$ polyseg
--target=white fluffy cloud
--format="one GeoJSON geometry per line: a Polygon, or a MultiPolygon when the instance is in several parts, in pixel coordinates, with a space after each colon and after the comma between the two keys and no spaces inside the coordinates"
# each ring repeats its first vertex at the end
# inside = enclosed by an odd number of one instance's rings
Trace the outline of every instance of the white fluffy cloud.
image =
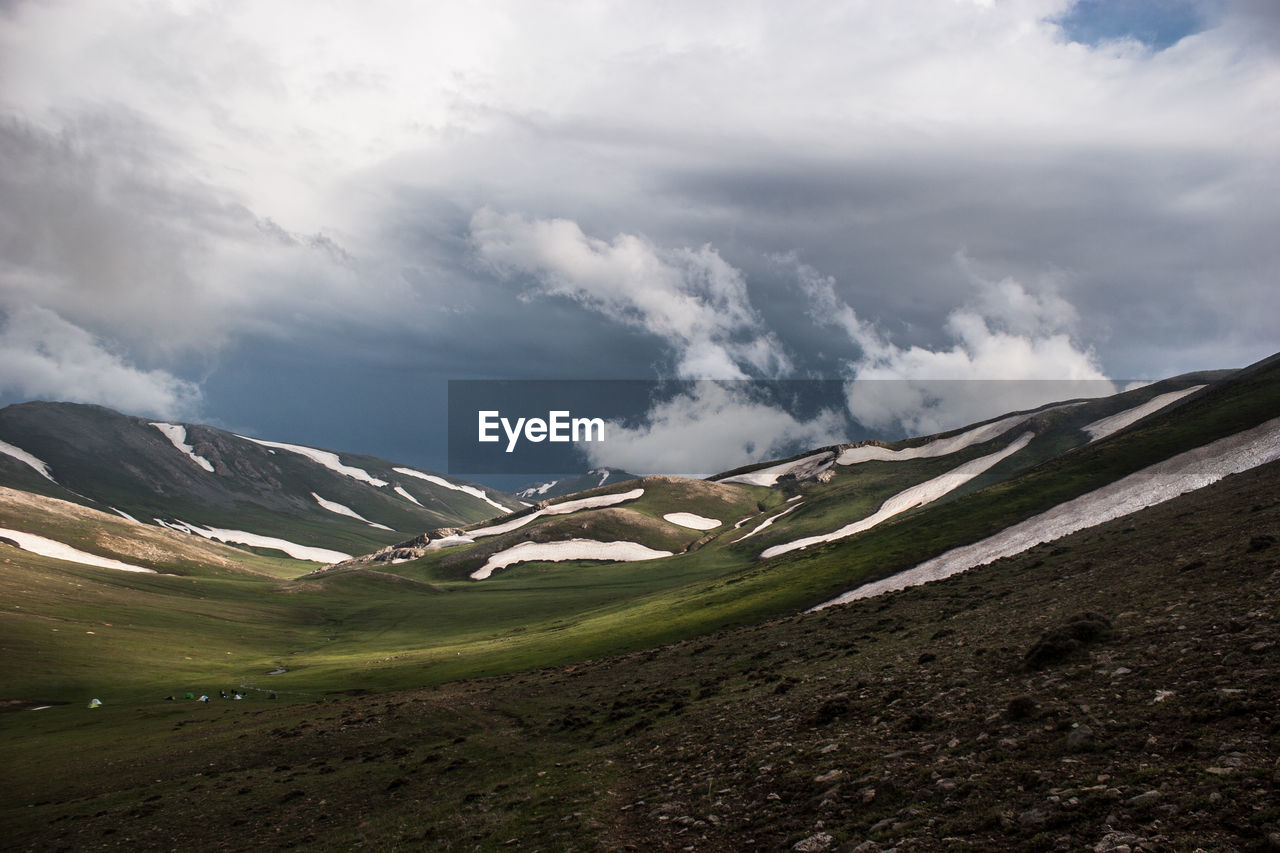
{"type": "Polygon", "coordinates": [[[746,385],[698,382],[692,390],[654,406],[646,415],[646,423],[633,428],[610,424],[607,441],[581,445],[594,466],[618,467],[637,474],[662,473],[703,477],[746,464],[846,440],[844,416],[837,412],[825,411],[809,420],[800,420],[782,409],[752,399],[746,385]]]}
{"type": "Polygon", "coordinates": [[[471,218],[471,238],[478,256],[499,274],[508,277],[520,274],[531,276],[539,293],[570,298],[614,321],[640,328],[664,340],[676,354],[675,374],[684,379],[739,379],[751,376],[780,376],[791,367],[783,348],[752,307],[744,276],[707,244],[698,248],[661,249],[642,236],[620,233],[611,242],[587,236],[576,222],[564,219],[530,219],[518,214],[501,214],[484,207],[471,218]]]}
{"type": "Polygon", "coordinates": [[[966,258],[959,256],[956,264],[968,275],[977,292],[973,301],[949,313],[944,330],[954,343],[948,348],[897,345],[875,324],[862,320],[836,292],[836,280],[790,258],[781,259],[795,264],[797,277],[810,302],[814,320],[840,327],[860,352],[845,365],[850,379],[845,391],[850,414],[866,426],[881,429],[900,426],[910,434],[926,434],[956,427],[1006,412],[1075,397],[1104,395],[1117,390],[1103,372],[1092,349],[1078,344],[1071,335],[1077,320],[1075,309],[1046,282],[1038,292],[1030,292],[1015,279],[985,280],[973,273],[966,258]]]}
{"type": "Polygon", "coordinates": [[[25,306],[6,311],[0,324],[0,393],[15,392],[26,398],[103,404],[132,413],[175,419],[195,417],[200,411],[201,395],[198,385],[180,379],[163,370],[143,370],[130,364],[100,339],[44,308],[25,306]]]}

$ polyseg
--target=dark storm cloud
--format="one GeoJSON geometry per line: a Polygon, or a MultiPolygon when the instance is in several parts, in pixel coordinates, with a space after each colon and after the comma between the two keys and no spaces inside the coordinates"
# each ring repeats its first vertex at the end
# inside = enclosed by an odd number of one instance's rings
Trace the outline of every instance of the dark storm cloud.
{"type": "MultiPolygon", "coordinates": [[[[1138,369],[1169,341],[1154,328],[1175,318],[1194,324],[1184,307],[1203,300],[1204,275],[1217,275],[1217,298],[1199,308],[1201,330],[1182,333],[1196,340],[1210,335],[1223,344],[1222,332],[1232,329],[1242,338],[1266,339],[1257,316],[1242,316],[1235,307],[1257,297],[1264,271],[1280,262],[1266,235],[1280,228],[1280,219],[1268,197],[1280,190],[1274,176],[1229,154],[1171,142],[1156,151],[1098,145],[1085,150],[1052,146],[943,152],[931,157],[900,155],[869,161],[804,163],[782,156],[704,169],[678,169],[660,177],[662,187],[692,209],[712,210],[725,242],[766,251],[796,251],[812,266],[835,273],[842,291],[867,315],[891,317],[929,329],[968,296],[969,284],[950,261],[959,248],[1000,274],[1028,280],[1055,273],[1083,314],[1085,339],[1105,344],[1119,373],[1138,369]],[[1128,341],[1108,341],[1122,326],[1153,329],[1128,341]]],[[[1252,356],[1247,350],[1227,356],[1235,362],[1252,356]]]]}
{"type": "Polygon", "coordinates": [[[97,402],[164,416],[199,414],[200,393],[190,380],[176,379],[174,371],[204,372],[218,352],[239,335],[268,331],[289,335],[306,305],[280,314],[280,286],[307,275],[312,292],[325,293],[325,280],[349,258],[341,246],[323,235],[291,235],[269,220],[258,220],[246,207],[182,173],[182,152],[149,122],[122,109],[79,113],[56,133],[11,116],[0,121],[0,233],[0,311],[7,317],[0,340],[8,352],[0,394],[97,402]]]}

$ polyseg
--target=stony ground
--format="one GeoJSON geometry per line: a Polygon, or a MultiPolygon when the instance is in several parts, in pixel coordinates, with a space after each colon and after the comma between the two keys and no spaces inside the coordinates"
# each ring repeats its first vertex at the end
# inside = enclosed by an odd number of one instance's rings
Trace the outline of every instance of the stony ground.
{"type": "Polygon", "coordinates": [[[161,709],[139,713],[165,734],[146,755],[102,767],[86,755],[84,781],[55,791],[24,780],[6,813],[16,849],[168,848],[193,845],[206,849],[706,850],[1280,850],[1280,468],[1272,464],[1176,501],[930,586],[615,659],[397,694],[331,697],[299,705],[161,709]]]}

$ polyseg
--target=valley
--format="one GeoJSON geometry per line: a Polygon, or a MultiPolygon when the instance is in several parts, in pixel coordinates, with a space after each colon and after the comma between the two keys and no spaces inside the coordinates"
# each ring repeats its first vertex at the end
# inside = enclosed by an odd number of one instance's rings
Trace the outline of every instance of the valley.
{"type": "Polygon", "coordinates": [[[618,656],[430,687],[361,695],[354,690],[195,704],[155,702],[85,711],[81,703],[1,717],[6,772],[23,783],[2,817],[14,849],[167,849],[177,844],[248,850],[264,846],[338,850],[364,845],[437,849],[674,850],[889,849],[1266,849],[1276,831],[1274,791],[1280,602],[1280,497],[1275,463],[1131,516],[943,581],[808,615],[790,617],[618,656]],[[1108,627],[1083,642],[1061,644],[1035,669],[1027,654],[1081,613],[1097,613],[1108,627]]]}
{"type": "MultiPolygon", "coordinates": [[[[448,849],[826,849],[866,843],[912,849],[1017,845],[1047,849],[1109,843],[1152,848],[1264,844],[1277,819],[1258,790],[1271,784],[1278,526],[1275,414],[1280,410],[1280,362],[1272,359],[1236,373],[1180,377],[1108,398],[1064,402],[924,439],[823,448],[700,480],[661,476],[624,479],[526,507],[475,486],[370,458],[262,441],[200,440],[201,427],[139,429],[185,478],[228,477],[230,449],[258,455],[293,484],[274,525],[313,547],[365,538],[358,556],[325,565],[206,537],[217,517],[194,506],[142,525],[143,492],[118,475],[80,474],[53,440],[4,432],[0,525],[25,539],[0,544],[2,683],[0,759],[18,796],[3,818],[19,848],[199,845],[202,826],[184,828],[197,805],[230,831],[216,846],[251,850],[268,814],[273,844],[341,850],[362,842],[448,849]],[[1025,539],[994,562],[933,583],[893,591],[909,570],[1056,510],[1079,520],[1072,504],[1134,477],[1166,484],[1121,512],[1025,539]],[[385,499],[425,509],[428,486],[473,501],[474,517],[419,530],[378,530],[385,499]],[[1249,435],[1258,447],[1209,477],[1184,483],[1164,472],[1188,458],[1223,459],[1249,435]],[[86,565],[35,550],[36,535],[149,573],[86,565]],[[311,538],[302,508],[327,515],[339,532],[311,538]],[[337,503],[353,513],[335,512],[318,498],[321,471],[337,503]],[[109,483],[120,506],[100,507],[109,483]],[[850,604],[804,613],[839,598],[850,604]]],[[[222,523],[252,526],[257,509],[238,509],[222,523]]]]}

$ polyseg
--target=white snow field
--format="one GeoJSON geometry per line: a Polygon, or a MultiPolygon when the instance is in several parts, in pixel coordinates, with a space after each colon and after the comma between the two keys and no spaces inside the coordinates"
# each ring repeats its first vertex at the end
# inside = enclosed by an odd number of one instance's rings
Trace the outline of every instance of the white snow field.
{"type": "Polygon", "coordinates": [[[745,473],[724,478],[716,481],[722,483],[735,483],[762,486],[774,486],[781,477],[798,468],[815,462],[825,456],[830,455],[830,451],[823,451],[791,461],[745,473]]]}
{"type": "Polygon", "coordinates": [[[869,529],[890,518],[907,510],[932,502],[972,479],[1027,445],[1035,435],[1028,431],[1000,451],[969,461],[939,476],[904,490],[886,500],[874,514],[830,533],[803,538],[767,548],[760,555],[761,559],[766,559],[816,544],[837,540],[869,529]]]}
{"type": "Polygon", "coordinates": [[[400,486],[394,486],[394,491],[402,497],[420,506],[422,506],[420,502],[415,497],[400,486]]]}
{"type": "Polygon", "coordinates": [[[762,531],[770,526],[778,519],[793,511],[804,504],[802,502],[792,504],[792,505],[776,514],[767,518],[749,532],[736,541],[740,542],[762,531]]]}
{"type": "Polygon", "coordinates": [[[313,492],[310,493],[320,506],[329,511],[355,519],[375,528],[391,531],[391,527],[374,522],[368,520],[350,508],[340,503],[326,499],[313,492]]]}
{"type": "Polygon", "coordinates": [[[432,541],[428,544],[428,548],[440,548],[458,544],[471,544],[478,538],[505,533],[523,526],[541,516],[567,514],[584,509],[606,507],[637,499],[645,493],[642,487],[627,492],[586,498],[555,504],[509,521],[432,541]]]}
{"type": "Polygon", "coordinates": [[[0,440],[0,451],[28,465],[45,478],[57,484],[52,476],[48,465],[30,453],[4,441],[0,440]]]}
{"type": "Polygon", "coordinates": [[[33,534],[0,527],[0,536],[17,542],[21,549],[43,556],[98,567],[124,571],[144,573],[156,573],[153,569],[142,567],[105,557],[88,553],[57,541],[33,534]]]}
{"type": "Polygon", "coordinates": [[[1173,403],[1180,399],[1206,387],[1204,384],[1159,395],[1140,405],[1096,421],[1080,428],[1091,436],[1091,443],[1100,440],[1173,403]]]}
{"type": "Polygon", "coordinates": [[[279,550],[296,559],[329,564],[351,559],[352,555],[332,550],[302,545],[278,538],[260,535],[243,531],[210,527],[204,528],[181,521],[169,523],[157,518],[155,522],[167,528],[197,535],[213,540],[279,550]]]}
{"type": "Polygon", "coordinates": [[[110,507],[111,510],[119,515],[124,518],[131,521],[139,523],[138,519],[128,513],[121,510],[115,507],[110,507]]]}
{"type": "Polygon", "coordinates": [[[980,444],[1001,435],[1040,412],[1013,415],[948,438],[938,439],[919,446],[897,450],[871,445],[849,448],[843,451],[837,460],[839,465],[850,465],[873,460],[904,460],[935,457],[950,454],[975,444],[980,444]]]}
{"type": "Polygon", "coordinates": [[[473,544],[475,540],[466,535],[455,534],[429,541],[424,547],[428,550],[434,550],[464,544],[473,544]]]}
{"type": "Polygon", "coordinates": [[[544,543],[524,542],[492,555],[484,566],[469,575],[474,580],[486,580],[493,571],[519,562],[540,561],[593,560],[610,561],[642,561],[672,556],[674,552],[652,549],[639,543],[628,541],[605,542],[585,539],[571,539],[565,541],[544,543]]]}
{"type": "Polygon", "coordinates": [[[711,530],[724,524],[720,520],[701,516],[693,513],[682,512],[664,514],[663,519],[679,526],[697,530],[711,530]]]}
{"type": "Polygon", "coordinates": [[[185,427],[181,425],[157,422],[149,424],[159,430],[173,445],[177,449],[203,469],[210,473],[214,472],[214,466],[207,459],[196,454],[193,447],[186,443],[186,432],[185,427]]]}
{"type": "Polygon", "coordinates": [[[535,495],[539,495],[544,494],[559,482],[558,479],[542,484],[536,488],[531,488],[525,489],[518,493],[521,497],[531,497],[535,495]]]}
{"type": "Polygon", "coordinates": [[[376,487],[382,487],[388,485],[387,481],[374,477],[363,469],[343,464],[336,453],[303,446],[282,443],[263,440],[237,435],[237,437],[266,447],[286,450],[303,456],[335,472],[352,478],[376,487]]]}
{"type": "Polygon", "coordinates": [[[394,467],[393,470],[399,473],[421,479],[452,490],[462,492],[477,498],[485,502],[504,513],[509,509],[494,501],[480,488],[452,483],[440,477],[428,474],[404,467],[394,467]]]}
{"type": "Polygon", "coordinates": [[[937,580],[995,560],[1138,511],[1214,483],[1223,478],[1280,459],[1280,417],[1252,429],[1219,440],[1148,467],[1010,527],[986,539],[951,550],[888,578],[862,585],[812,609],[818,609],[937,580]]]}

